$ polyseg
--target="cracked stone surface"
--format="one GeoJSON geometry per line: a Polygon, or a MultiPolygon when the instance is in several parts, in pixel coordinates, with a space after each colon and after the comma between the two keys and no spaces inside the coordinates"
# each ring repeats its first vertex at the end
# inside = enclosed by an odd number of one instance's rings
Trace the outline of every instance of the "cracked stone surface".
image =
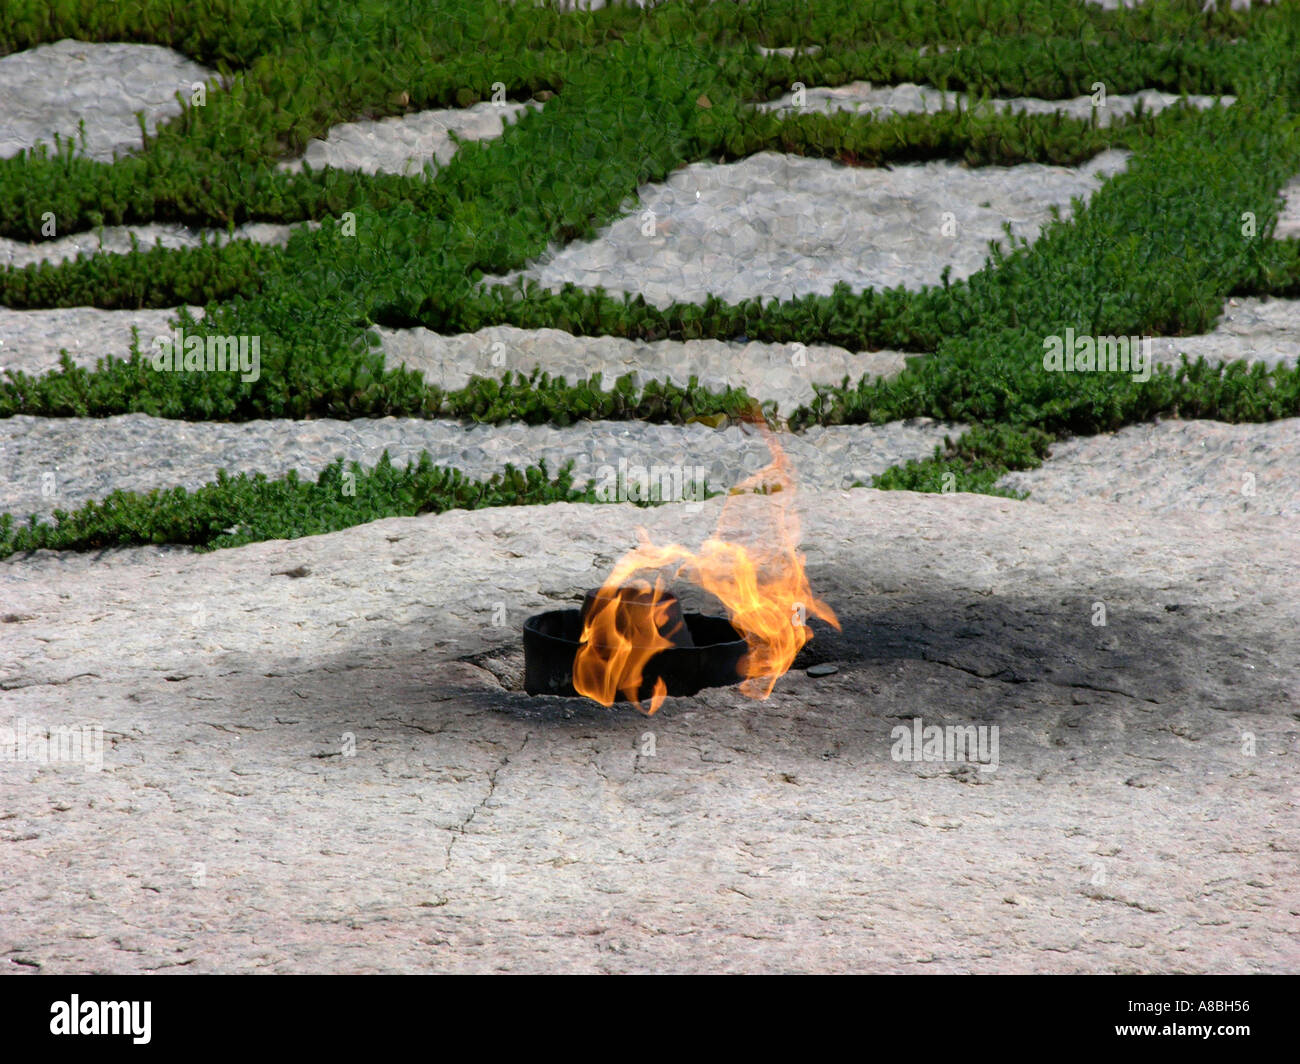
{"type": "Polygon", "coordinates": [[[881,168],[852,168],[827,160],[763,152],[729,163],[695,163],[673,172],[665,183],[642,186],[622,217],[603,229],[598,239],[553,246],[526,269],[484,279],[485,286],[527,277],[554,291],[568,283],[618,294],[639,292],[652,304],[663,308],[674,302],[702,302],[710,293],[732,303],[754,297],[787,299],[806,294],[829,295],[837,282],[856,290],[940,284],[946,266],[954,280],[967,277],[985,265],[990,240],[1006,245],[1005,223],[1015,237],[1034,240],[1056,206],[1067,219],[1073,197],[1087,199],[1107,178],[1123,170],[1130,153],[1107,150],[1079,168],[1038,165],[969,168],[946,160],[881,168]]]}
{"type": "Polygon", "coordinates": [[[216,73],[168,48],[145,44],[86,42],[67,39],[0,57],[0,112],[5,118],[0,130],[0,159],[11,157],[42,142],[53,152],[56,136],[76,142],[77,153],[103,163],[140,149],[141,137],[136,112],[144,112],[148,133],[182,112],[175,93],[188,97],[195,83],[207,83],[216,73]],[[78,122],[85,120],[85,144],[81,144],[78,122]]]}
{"type": "Polygon", "coordinates": [[[3,762],[5,880],[0,962],[15,971],[509,971],[1286,972],[1300,964],[1297,899],[1300,582],[1295,521],[1202,514],[1168,517],[1099,502],[1056,507],[983,497],[859,492],[805,494],[804,538],[813,588],[837,610],[844,632],[821,628],[793,672],[760,704],[726,688],[668,702],[658,715],[518,693],[519,625],[530,613],[573,604],[634,541],[639,522],[659,541],[699,542],[715,523],[717,501],[696,512],[568,505],[387,520],[326,536],[201,555],[175,548],[13,558],[1,563],[0,724],[30,736],[52,726],[103,725],[102,766],[3,762]],[[893,760],[894,727],[925,724],[999,726],[998,767],[893,760]],[[800,670],[820,661],[838,665],[837,674],[815,681],[800,670]]]}

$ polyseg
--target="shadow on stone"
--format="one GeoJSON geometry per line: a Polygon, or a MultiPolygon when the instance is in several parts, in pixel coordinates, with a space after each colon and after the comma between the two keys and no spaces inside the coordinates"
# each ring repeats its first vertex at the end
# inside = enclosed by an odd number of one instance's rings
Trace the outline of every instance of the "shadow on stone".
{"type": "MultiPolygon", "coordinates": [[[[1014,720],[1032,729],[1063,717],[1085,718],[1093,708],[1121,712],[1135,725],[1162,728],[1165,717],[1195,713],[1209,725],[1220,710],[1294,712],[1294,698],[1269,679],[1267,669],[1242,668],[1244,656],[1266,660],[1280,650],[1270,633],[1244,631],[1248,617],[1221,614],[1190,604],[1113,605],[1104,625],[1097,625],[1090,595],[1050,600],[1000,597],[969,590],[922,588],[896,593],[853,588],[847,573],[821,573],[813,586],[827,587],[843,630],[813,622],[815,637],[797,657],[792,674],[816,664],[835,664],[839,672],[821,681],[793,675],[780,680],[770,702],[743,702],[744,716],[785,718],[811,701],[820,709],[842,711],[844,728],[859,727],[866,719],[895,720],[911,713],[954,720],[1014,720]]],[[[523,692],[523,657],[518,630],[502,629],[497,643],[466,654],[448,645],[446,659],[417,645],[427,630],[412,626],[377,632],[369,625],[367,641],[319,664],[328,681],[316,684],[315,712],[351,715],[361,705],[385,706],[380,718],[405,713],[430,724],[485,710],[556,729],[573,725],[621,732],[647,720],[628,705],[605,707],[583,698],[531,697],[523,692]]],[[[695,708],[728,717],[740,714],[741,698],[725,688],[667,702],[655,719],[669,720],[695,708]]]]}

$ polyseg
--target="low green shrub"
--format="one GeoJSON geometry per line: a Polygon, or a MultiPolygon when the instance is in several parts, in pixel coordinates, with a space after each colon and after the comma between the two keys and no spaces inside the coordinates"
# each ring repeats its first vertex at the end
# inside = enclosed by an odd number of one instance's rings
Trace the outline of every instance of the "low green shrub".
{"type": "Polygon", "coordinates": [[[574,488],[570,463],[552,478],[543,463],[521,471],[511,466],[485,480],[472,480],[456,469],[434,466],[427,452],[401,469],[393,466],[386,451],[377,466],[367,471],[354,462],[346,469],[341,458],[326,468],[315,481],[301,480],[295,472],[274,480],[261,475],[219,473],[216,481],[191,492],[178,488],[143,493],[114,491],[101,502],[90,502],[73,511],[55,510],[52,522],[30,517],[27,525],[16,524],[11,514],[0,515],[0,557],[31,550],[88,550],[140,544],[186,544],[207,550],[271,539],[292,539],[335,531],[382,518],[497,506],[596,500],[589,485],[583,489],[574,488]]]}

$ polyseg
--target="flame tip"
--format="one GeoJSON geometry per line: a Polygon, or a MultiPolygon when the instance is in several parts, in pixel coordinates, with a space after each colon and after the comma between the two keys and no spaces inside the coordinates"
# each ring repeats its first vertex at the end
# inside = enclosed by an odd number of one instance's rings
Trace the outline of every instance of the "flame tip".
{"type": "Polygon", "coordinates": [[[675,567],[671,579],[686,578],[714,596],[726,608],[732,625],[748,644],[740,671],[742,693],[758,699],[768,699],[778,679],[789,670],[798,652],[815,635],[804,620],[813,615],[842,630],[832,609],[813,596],[807,580],[804,555],[798,551],[799,525],[794,509],[795,486],[789,462],[763,418],[751,420],[766,438],[773,461],[731,489],[717,527],[696,553],[676,544],[656,547],[643,526],[637,529],[639,545],[622,557],[595,596],[596,607],[588,609],[573,671],[575,690],[609,706],[620,692],[647,716],[656,712],[668,694],[662,677],[656,678],[648,711],[639,702],[645,668],[655,653],[672,647],[683,622],[674,619],[675,596],[664,590],[664,568],[675,567]],[[746,548],[739,533],[752,541],[762,524],[749,507],[765,505],[770,533],[766,541],[746,548]],[[657,569],[653,584],[638,575],[657,569]]]}

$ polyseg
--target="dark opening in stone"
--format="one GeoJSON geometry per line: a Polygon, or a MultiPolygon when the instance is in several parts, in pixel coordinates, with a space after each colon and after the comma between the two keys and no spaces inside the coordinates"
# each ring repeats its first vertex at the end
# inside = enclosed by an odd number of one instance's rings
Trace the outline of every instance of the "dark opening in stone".
{"type": "MultiPolygon", "coordinates": [[[[691,696],[704,688],[734,685],[744,678],[738,669],[748,645],[726,618],[682,612],[675,596],[669,594],[665,620],[658,625],[659,633],[675,645],[650,657],[644,669],[638,701],[649,701],[657,681],[662,679],[670,696],[691,696]]],[[[531,617],[524,623],[525,689],[529,695],[578,696],[573,686],[573,666],[586,616],[597,600],[600,592],[592,591],[587,596],[582,609],[554,610],[531,617]]],[[[649,608],[650,596],[624,590],[623,600],[633,608],[649,608]]],[[[628,701],[621,693],[617,701],[628,701]]]]}

